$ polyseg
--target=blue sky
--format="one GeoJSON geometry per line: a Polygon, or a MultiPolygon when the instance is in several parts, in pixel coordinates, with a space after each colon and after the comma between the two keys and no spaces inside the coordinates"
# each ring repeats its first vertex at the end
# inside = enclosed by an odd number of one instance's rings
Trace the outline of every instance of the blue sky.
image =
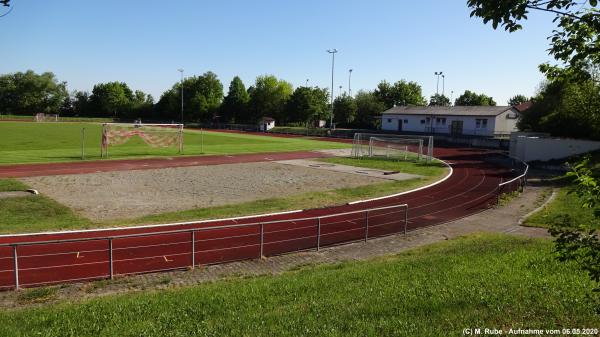
{"type": "Polygon", "coordinates": [[[150,0],[110,1],[55,0],[51,1],[13,0],[14,8],[10,14],[0,19],[0,39],[2,46],[0,74],[32,69],[39,72],[53,71],[60,80],[67,81],[69,90],[90,90],[97,82],[124,81],[132,88],[151,93],[156,99],[179,78],[178,68],[184,68],[186,76],[197,75],[210,70],[218,75],[226,90],[233,76],[239,75],[248,87],[258,75],[273,74],[290,82],[296,87],[304,84],[308,77],[310,85],[330,87],[331,58],[326,49],[337,48],[335,71],[335,95],[342,84],[344,92],[348,85],[348,69],[352,68],[352,91],[371,90],[383,79],[391,82],[403,79],[419,82],[427,98],[436,91],[435,70],[446,73],[445,90],[447,97],[454,90],[454,98],[467,89],[491,95],[502,106],[510,96],[518,93],[532,95],[543,78],[536,66],[551,59],[546,52],[548,45],[546,38],[552,31],[552,15],[532,14],[523,31],[510,34],[483,24],[479,18],[470,18],[466,0],[376,1],[280,1],[262,0],[246,1],[154,1],[150,0]]]}

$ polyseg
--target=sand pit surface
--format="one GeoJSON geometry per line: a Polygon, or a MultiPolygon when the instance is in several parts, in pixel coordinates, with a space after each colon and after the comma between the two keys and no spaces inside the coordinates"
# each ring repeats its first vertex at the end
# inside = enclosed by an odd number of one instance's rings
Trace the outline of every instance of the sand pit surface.
{"type": "Polygon", "coordinates": [[[365,185],[384,182],[384,180],[352,174],[267,162],[159,169],[95,173],[91,174],[47,176],[20,179],[42,193],[70,207],[79,213],[95,221],[104,221],[125,218],[131,218],[174,211],[234,204],[262,199],[283,197],[313,191],[320,191],[365,185]]]}

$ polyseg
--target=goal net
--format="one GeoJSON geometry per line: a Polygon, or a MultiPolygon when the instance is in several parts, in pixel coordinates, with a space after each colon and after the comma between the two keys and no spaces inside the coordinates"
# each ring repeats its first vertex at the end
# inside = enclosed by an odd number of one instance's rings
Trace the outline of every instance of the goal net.
{"type": "MultiPolygon", "coordinates": [[[[380,134],[374,133],[355,133],[354,135],[352,151],[352,156],[356,158],[362,158],[360,157],[370,156],[372,146],[371,143],[371,138],[375,138],[376,145],[381,142],[376,139],[383,139],[390,144],[388,144],[390,148],[398,147],[403,145],[399,145],[403,140],[411,142],[413,144],[406,144],[406,149],[411,152],[421,153],[421,160],[424,156],[425,162],[431,162],[433,155],[433,136],[409,135],[380,134]],[[421,149],[419,152],[419,144],[416,144],[417,139],[422,141],[421,149]],[[424,152],[425,148],[427,149],[426,153],[424,152]]],[[[374,146],[377,148],[387,148],[388,146],[384,145],[385,146],[374,146]]]]}
{"type": "Polygon", "coordinates": [[[37,122],[58,122],[59,116],[58,114],[53,114],[37,113],[34,117],[34,121],[37,122]]]}
{"type": "Polygon", "coordinates": [[[415,159],[419,161],[423,158],[423,139],[402,139],[394,138],[372,137],[369,140],[368,157],[384,157],[390,159],[407,160],[411,160],[415,159]]]}
{"type": "Polygon", "coordinates": [[[108,157],[108,151],[110,146],[120,145],[125,143],[135,136],[137,136],[143,140],[143,142],[152,147],[177,147],[179,153],[183,153],[183,124],[143,124],[137,123],[133,124],[115,123],[104,123],[102,130],[101,153],[101,157],[108,157]]]}

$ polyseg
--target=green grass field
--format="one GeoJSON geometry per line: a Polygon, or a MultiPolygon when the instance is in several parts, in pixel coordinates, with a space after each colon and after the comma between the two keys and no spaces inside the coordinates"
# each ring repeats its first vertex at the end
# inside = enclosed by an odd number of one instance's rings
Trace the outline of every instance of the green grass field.
{"type": "MultiPolygon", "coordinates": [[[[417,336],[462,336],[465,328],[483,327],[500,329],[519,328],[555,329],[568,328],[600,328],[600,319],[584,296],[592,285],[587,276],[577,272],[574,266],[556,261],[551,252],[552,244],[547,240],[488,234],[470,236],[426,246],[396,255],[367,261],[305,267],[276,276],[226,280],[192,287],[121,295],[111,295],[84,301],[46,304],[37,307],[0,312],[0,336],[79,336],[120,336],[417,336]]],[[[42,302],[52,298],[53,290],[31,290],[23,293],[22,301],[42,302]]]]}
{"type": "MultiPolygon", "coordinates": [[[[85,128],[85,136],[84,143],[86,160],[95,160],[100,159],[101,124],[95,123],[45,123],[23,122],[0,122],[0,164],[77,161],[81,160],[81,147],[82,129],[85,128]]],[[[184,138],[184,155],[276,152],[327,149],[348,148],[348,144],[321,141],[302,138],[289,138],[213,132],[201,132],[197,130],[186,130],[184,138]]],[[[109,147],[109,154],[112,159],[149,157],[156,156],[177,156],[177,149],[173,147],[167,148],[153,148],[147,145],[138,137],[134,137],[125,144],[109,147]]]]}

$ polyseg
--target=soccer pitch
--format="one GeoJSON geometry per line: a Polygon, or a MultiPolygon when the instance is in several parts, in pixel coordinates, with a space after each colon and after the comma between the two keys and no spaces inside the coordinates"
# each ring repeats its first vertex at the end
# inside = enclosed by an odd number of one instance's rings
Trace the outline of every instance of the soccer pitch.
{"type": "MultiPolygon", "coordinates": [[[[100,152],[102,125],[98,123],[46,123],[24,122],[0,122],[0,164],[34,163],[80,161],[82,150],[82,129],[85,129],[84,145],[85,160],[100,160],[100,152]]],[[[193,130],[184,130],[184,155],[223,154],[300,151],[327,149],[349,148],[349,144],[322,141],[303,138],[292,138],[261,136],[255,135],[193,130]]],[[[110,159],[136,158],[160,156],[178,156],[177,147],[157,148],[151,147],[143,142],[139,137],[134,137],[124,144],[116,146],[111,146],[109,152],[110,159]]]]}

